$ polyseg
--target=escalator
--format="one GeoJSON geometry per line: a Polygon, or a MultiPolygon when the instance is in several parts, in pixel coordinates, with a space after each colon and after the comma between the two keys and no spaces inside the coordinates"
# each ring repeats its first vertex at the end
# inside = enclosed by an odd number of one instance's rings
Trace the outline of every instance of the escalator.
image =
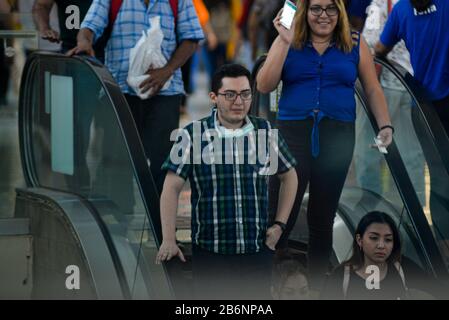
{"type": "MultiPolygon", "coordinates": [[[[41,299],[61,298],[72,299],[165,299],[191,297],[191,283],[190,264],[155,266],[154,261],[161,238],[158,197],[145,155],[127,103],[119,88],[106,68],[91,58],[83,57],[70,58],[56,54],[37,53],[28,58],[23,75],[20,97],[19,122],[20,147],[25,184],[16,189],[14,216],[10,221],[0,221],[0,233],[4,224],[14,224],[30,252],[24,265],[28,275],[23,283],[32,283],[30,298],[41,299]],[[67,282],[71,274],[66,272],[71,265],[79,268],[80,289],[68,289],[67,282]]],[[[407,101],[409,119],[400,126],[393,122],[396,128],[395,143],[390,146],[388,155],[380,157],[377,151],[368,147],[377,128],[360,86],[356,89],[357,111],[357,137],[369,137],[356,146],[353,161],[340,201],[334,226],[334,246],[333,265],[342,262],[350,253],[354,228],[366,211],[379,210],[389,213],[399,225],[404,244],[403,253],[410,266],[442,284],[443,288],[431,292],[436,297],[446,297],[448,286],[445,234],[449,231],[440,221],[449,216],[447,205],[449,173],[449,140],[432,109],[411,77],[401,69],[385,61],[377,60],[385,72],[390,72],[403,86],[407,101]],[[400,139],[401,133],[413,134],[411,140],[400,139]]],[[[275,122],[277,103],[281,91],[281,87],[269,95],[255,94],[251,112],[275,122]]],[[[297,223],[290,239],[291,247],[303,253],[307,247],[306,194],[297,223]]],[[[263,57],[256,65],[254,75],[264,61],[263,57]]],[[[189,243],[184,243],[188,258],[189,243]]]]}
{"type": "MultiPolygon", "coordinates": [[[[416,280],[416,289],[425,291],[438,298],[448,298],[447,294],[449,286],[448,276],[449,256],[448,244],[449,234],[449,140],[436,114],[427,100],[423,91],[407,71],[384,60],[376,59],[375,62],[382,71],[380,76],[392,117],[392,123],[396,130],[393,143],[388,149],[388,154],[384,156],[370,146],[378,130],[374,117],[370,110],[360,83],[356,85],[357,116],[356,125],[356,143],[353,158],[340,200],[334,223],[332,264],[336,265],[349,258],[352,248],[353,235],[360,218],[370,211],[383,211],[391,215],[399,227],[403,243],[404,268],[407,274],[422,272],[421,281],[416,280]],[[388,86],[386,79],[394,80],[395,87],[388,86]],[[432,287],[426,286],[432,282],[432,287]]],[[[266,95],[256,91],[257,83],[254,83],[254,97],[251,113],[276,122],[277,106],[282,90],[282,82],[274,92],[266,95]]],[[[289,246],[305,256],[308,236],[306,214],[308,195],[306,191],[297,222],[290,236],[289,246]]],[[[266,57],[260,57],[253,70],[254,80],[266,57]]]]}
{"type": "Polygon", "coordinates": [[[158,196],[140,140],[128,105],[118,86],[106,68],[95,60],[87,57],[70,58],[59,54],[35,53],[29,57],[25,66],[22,79],[18,114],[21,158],[26,187],[17,189],[14,220],[28,221],[28,235],[32,237],[30,276],[27,280],[33,283],[29,299],[170,299],[174,296],[171,281],[164,266],[154,263],[161,237],[158,196]]]}

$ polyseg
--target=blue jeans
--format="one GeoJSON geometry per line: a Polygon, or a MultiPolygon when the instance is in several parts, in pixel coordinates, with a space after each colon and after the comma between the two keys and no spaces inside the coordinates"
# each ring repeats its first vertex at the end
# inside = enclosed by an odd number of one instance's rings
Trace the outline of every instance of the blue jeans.
{"type": "Polygon", "coordinates": [[[169,139],[173,130],[177,129],[179,125],[180,107],[182,95],[164,96],[158,95],[147,100],[143,100],[136,96],[125,94],[126,98],[131,110],[141,139],[147,156],[150,160],[150,167],[152,175],[160,195],[161,194],[163,185],[165,178],[165,174],[161,169],[162,165],[169,155],[173,142],[169,139]]]}

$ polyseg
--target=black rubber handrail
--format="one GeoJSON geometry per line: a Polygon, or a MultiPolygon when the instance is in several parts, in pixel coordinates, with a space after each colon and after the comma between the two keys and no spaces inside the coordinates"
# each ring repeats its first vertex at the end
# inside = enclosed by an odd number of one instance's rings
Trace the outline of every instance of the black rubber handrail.
{"type": "MultiPolygon", "coordinates": [[[[21,157],[25,180],[28,187],[36,187],[47,188],[39,183],[33,161],[33,146],[31,142],[32,109],[31,111],[32,87],[37,84],[31,82],[38,70],[39,61],[50,61],[54,63],[74,63],[74,60],[88,67],[102,85],[112,105],[125,142],[130,160],[132,164],[143,195],[143,203],[146,210],[150,228],[155,236],[155,240],[158,248],[162,240],[162,235],[159,210],[159,196],[149,166],[137,129],[127,102],[118,85],[108,70],[98,60],[85,56],[77,56],[69,57],[59,54],[43,52],[38,52],[31,55],[26,62],[22,76],[19,103],[19,133],[21,157]]],[[[99,224],[109,247],[126,298],[131,298],[131,292],[119,257],[107,228],[94,206],[87,205],[99,224]]],[[[84,199],[82,195],[75,194],[79,197],[84,199]]]]}
{"type": "MultiPolygon", "coordinates": [[[[385,157],[391,173],[395,181],[399,193],[407,210],[410,214],[410,219],[418,237],[423,257],[430,272],[436,277],[444,279],[448,279],[448,272],[443,259],[434,238],[430,227],[424,214],[423,210],[398,150],[394,142],[389,147],[389,152],[385,157]]],[[[418,90],[416,83],[408,77],[406,81],[399,71],[394,71],[395,76],[399,78],[402,82],[407,82],[406,88],[413,97],[422,110],[420,103],[426,103],[422,91],[418,90]]],[[[253,100],[252,111],[255,115],[259,113],[259,97],[256,78],[258,72],[266,59],[266,54],[257,60],[253,69],[252,75],[254,92],[256,93],[253,100]]],[[[367,100],[359,81],[356,86],[356,93],[359,98],[375,132],[377,132],[378,128],[374,116],[368,106],[367,100]]],[[[438,116],[424,107],[423,117],[430,115],[427,121],[432,125],[439,122],[438,116]]],[[[383,60],[376,59],[376,62],[380,63],[393,71],[395,67],[383,60]]],[[[274,121],[276,117],[275,113],[269,111],[268,120],[274,121]]],[[[440,123],[440,128],[436,130],[437,134],[441,135],[444,130],[440,123]]],[[[444,145],[439,147],[445,147],[444,145]]]]}
{"type": "MultiPolygon", "coordinates": [[[[423,251],[425,260],[431,271],[436,276],[447,276],[447,270],[443,259],[436,243],[420,202],[397,147],[394,141],[389,147],[388,154],[384,155],[386,161],[396,185],[398,191],[410,217],[413,226],[419,239],[419,243],[423,251]]],[[[359,81],[356,86],[356,93],[376,133],[379,130],[375,118],[368,105],[367,99],[359,81]]]]}
{"type": "Polygon", "coordinates": [[[410,73],[403,67],[397,63],[383,58],[375,57],[374,62],[389,70],[398,79],[408,92],[415,102],[415,104],[422,116],[425,122],[425,131],[426,131],[436,147],[440,157],[442,159],[444,166],[449,175],[449,138],[436,112],[432,103],[429,99],[426,91],[410,73]]]}

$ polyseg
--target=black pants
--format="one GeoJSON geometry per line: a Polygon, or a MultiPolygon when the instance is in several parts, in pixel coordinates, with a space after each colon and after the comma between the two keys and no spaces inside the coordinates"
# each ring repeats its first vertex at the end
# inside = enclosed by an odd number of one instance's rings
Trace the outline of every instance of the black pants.
{"type": "MultiPolygon", "coordinates": [[[[309,186],[309,199],[307,211],[307,219],[309,232],[308,251],[308,264],[311,286],[318,290],[329,265],[329,260],[332,249],[333,224],[340,196],[352,158],[355,140],[354,124],[324,118],[319,124],[320,146],[320,152],[317,158],[313,158],[311,152],[311,137],[313,125],[313,119],[294,121],[277,121],[280,132],[285,139],[290,150],[298,162],[296,169],[298,176],[299,184],[293,208],[287,224],[287,228],[276,247],[285,249],[288,245],[288,239],[292,230],[295,225],[306,188],[309,186]]],[[[279,180],[273,177],[270,181],[270,214],[275,214],[277,207],[279,180]]]]}
{"type": "Polygon", "coordinates": [[[191,56],[181,68],[182,73],[182,77],[184,85],[184,89],[187,95],[183,95],[181,105],[186,106],[187,98],[188,95],[192,93],[191,84],[191,74],[192,58],[191,56]]]}
{"type": "Polygon", "coordinates": [[[227,300],[244,299],[258,300],[271,298],[270,292],[273,257],[273,252],[265,246],[259,253],[247,254],[223,255],[210,252],[193,245],[192,248],[192,264],[195,298],[201,300],[208,299],[212,299],[216,300],[221,299],[227,300]]]}
{"type": "Polygon", "coordinates": [[[138,96],[125,95],[132,112],[137,128],[147,156],[150,160],[151,165],[150,167],[152,175],[160,195],[161,194],[165,177],[161,169],[162,165],[170,153],[171,148],[174,142],[170,141],[170,136],[173,130],[177,129],[179,125],[179,110],[182,95],[166,96],[156,96],[146,100],[141,100],[138,96]]]}
{"type": "Polygon", "coordinates": [[[433,102],[435,109],[436,110],[448,136],[449,136],[449,96],[446,97],[446,98],[436,101],[433,102]]]}

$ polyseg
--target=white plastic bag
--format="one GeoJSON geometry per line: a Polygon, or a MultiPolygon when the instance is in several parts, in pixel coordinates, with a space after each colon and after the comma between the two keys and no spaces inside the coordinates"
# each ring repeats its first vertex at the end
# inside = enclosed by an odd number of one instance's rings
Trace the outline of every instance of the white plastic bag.
{"type": "MultiPolygon", "coordinates": [[[[142,99],[148,99],[152,94],[153,89],[151,88],[148,92],[142,93],[139,87],[142,82],[150,77],[146,72],[147,72],[150,66],[154,69],[161,68],[167,64],[167,60],[163,55],[161,49],[162,42],[164,37],[160,26],[160,16],[150,18],[150,29],[147,31],[142,31],[142,36],[137,43],[134,48],[131,49],[130,54],[130,59],[128,76],[127,81],[129,85],[137,94],[142,99]]],[[[168,88],[173,77],[172,75],[162,88],[163,90],[168,88]]]]}

